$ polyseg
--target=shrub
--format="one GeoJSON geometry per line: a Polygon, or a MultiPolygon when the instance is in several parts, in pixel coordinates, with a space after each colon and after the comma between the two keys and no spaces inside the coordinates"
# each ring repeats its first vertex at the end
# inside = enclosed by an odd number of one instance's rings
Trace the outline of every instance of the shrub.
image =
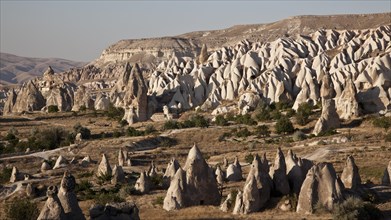
{"type": "Polygon", "coordinates": [[[54,113],[59,111],[59,109],[57,105],[51,105],[49,106],[48,107],[48,113],[54,113]]]}
{"type": "Polygon", "coordinates": [[[384,140],[387,142],[391,142],[391,132],[388,132],[385,136],[384,140]]]}
{"type": "Polygon", "coordinates": [[[7,183],[10,179],[12,171],[12,168],[3,167],[2,172],[0,174],[0,184],[2,184],[7,183]]]}
{"type": "Polygon", "coordinates": [[[285,116],[289,118],[295,115],[297,113],[291,108],[289,109],[288,109],[285,116]]]}
{"type": "Polygon", "coordinates": [[[179,129],[179,123],[177,121],[171,120],[169,120],[165,122],[163,126],[163,130],[179,129]]]}
{"type": "Polygon", "coordinates": [[[128,127],[127,132],[127,136],[133,137],[136,136],[143,136],[144,134],[144,132],[138,130],[133,127],[128,127]]]}
{"type": "Polygon", "coordinates": [[[251,135],[251,132],[246,128],[241,128],[243,129],[239,129],[236,133],[236,136],[239,137],[247,137],[251,135]]]}
{"type": "Polygon", "coordinates": [[[216,116],[215,120],[215,124],[218,126],[226,126],[228,125],[228,121],[225,119],[223,115],[220,115],[216,116]]]}
{"type": "Polygon", "coordinates": [[[54,149],[60,146],[65,146],[69,144],[73,141],[69,138],[73,135],[71,135],[66,131],[62,128],[58,127],[53,127],[55,128],[50,128],[42,130],[37,130],[35,131],[36,133],[32,135],[28,138],[28,142],[26,146],[32,147],[34,149],[45,149],[49,150],[54,149]]]}
{"type": "Polygon", "coordinates": [[[89,139],[91,136],[91,131],[87,128],[80,125],[82,124],[78,123],[74,125],[74,128],[73,126],[75,136],[77,135],[75,134],[81,133],[81,135],[83,139],[89,139]]]}
{"type": "Polygon", "coordinates": [[[164,201],[164,197],[162,196],[157,196],[154,202],[154,205],[163,205],[164,201]]]}
{"type": "Polygon", "coordinates": [[[94,198],[96,204],[103,205],[103,206],[107,203],[116,203],[125,202],[125,199],[121,198],[117,193],[109,192],[105,193],[100,193],[99,196],[96,196],[95,199],[94,198]]]}
{"type": "Polygon", "coordinates": [[[309,121],[309,116],[311,115],[312,111],[312,106],[308,103],[305,102],[305,103],[300,104],[297,110],[297,112],[295,116],[296,120],[296,122],[300,125],[306,125],[309,121]]]}
{"type": "Polygon", "coordinates": [[[87,106],[83,105],[81,107],[80,105],[79,111],[84,112],[88,109],[85,107],[87,106]]]}
{"type": "Polygon", "coordinates": [[[292,137],[293,139],[293,141],[299,141],[304,140],[306,139],[306,135],[301,131],[299,130],[294,132],[292,137]]]}
{"type": "Polygon", "coordinates": [[[256,129],[257,134],[261,137],[269,137],[271,133],[268,126],[266,125],[259,125],[261,126],[257,126],[256,129]]]}
{"type": "Polygon", "coordinates": [[[113,137],[117,138],[121,136],[122,136],[122,132],[118,130],[114,130],[113,133],[113,137]]]}
{"type": "Polygon", "coordinates": [[[245,157],[245,161],[250,164],[251,164],[254,158],[255,157],[251,154],[247,154],[245,157]]]}
{"type": "Polygon", "coordinates": [[[114,119],[120,121],[124,116],[125,111],[124,110],[123,108],[119,107],[118,108],[116,107],[111,103],[110,103],[109,107],[106,113],[106,116],[110,118],[110,119],[114,119]]]}
{"type": "Polygon", "coordinates": [[[195,127],[205,128],[209,127],[209,122],[204,116],[200,115],[196,115],[194,116],[193,116],[191,120],[194,121],[195,125],[195,127]]]}
{"type": "Polygon", "coordinates": [[[275,126],[276,133],[281,134],[292,133],[294,132],[294,128],[293,125],[290,120],[286,117],[281,117],[277,122],[275,126]]]}
{"type": "Polygon", "coordinates": [[[153,187],[158,188],[162,188],[163,186],[163,175],[158,174],[156,175],[151,177],[151,182],[153,186],[153,187]]]}
{"type": "Polygon", "coordinates": [[[126,120],[121,120],[119,123],[120,127],[123,127],[129,124],[128,123],[126,120]]]}
{"type": "Polygon", "coordinates": [[[8,204],[5,207],[7,219],[14,220],[34,220],[38,218],[39,212],[37,205],[37,204],[26,199],[18,199],[14,200],[8,204]]]}
{"type": "Polygon", "coordinates": [[[134,186],[135,185],[130,185],[126,184],[122,186],[119,191],[118,194],[121,198],[125,198],[124,199],[130,195],[135,195],[139,194],[139,191],[136,190],[134,186]]]}
{"type": "Polygon", "coordinates": [[[239,124],[252,125],[256,125],[257,123],[253,120],[249,114],[244,114],[246,115],[237,115],[235,118],[235,122],[239,124]]]}
{"type": "Polygon", "coordinates": [[[273,110],[270,114],[271,118],[274,120],[279,120],[282,116],[281,112],[280,111],[276,109],[277,110],[273,110]]]}
{"type": "Polygon", "coordinates": [[[159,147],[169,147],[173,146],[177,144],[177,140],[173,138],[165,137],[159,137],[161,138],[159,142],[159,147]]]}
{"type": "Polygon", "coordinates": [[[349,197],[343,202],[339,204],[336,204],[333,210],[333,219],[381,219],[382,215],[381,211],[372,204],[368,202],[364,202],[360,199],[355,197],[349,197]]]}
{"type": "Polygon", "coordinates": [[[373,120],[373,125],[376,127],[382,128],[387,132],[388,130],[391,126],[391,117],[387,117],[383,116],[384,117],[376,118],[373,120]]]}
{"type": "Polygon", "coordinates": [[[84,191],[90,190],[93,185],[87,180],[81,180],[79,184],[76,185],[75,190],[76,193],[84,191]]]}
{"type": "Polygon", "coordinates": [[[263,103],[262,102],[255,110],[255,118],[259,121],[266,121],[271,119],[270,113],[271,111],[270,107],[263,103]]]}

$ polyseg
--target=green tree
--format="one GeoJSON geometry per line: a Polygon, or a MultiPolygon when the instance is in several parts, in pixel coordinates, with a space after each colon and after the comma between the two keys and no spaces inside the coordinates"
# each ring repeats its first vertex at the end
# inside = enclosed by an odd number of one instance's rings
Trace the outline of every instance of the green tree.
{"type": "Polygon", "coordinates": [[[224,126],[228,125],[228,121],[225,119],[223,115],[217,115],[215,119],[215,124],[218,126],[224,126]]]}
{"type": "Polygon", "coordinates": [[[275,126],[276,133],[281,134],[289,134],[294,132],[294,128],[293,125],[289,119],[290,118],[285,117],[281,117],[277,122],[275,126]]]}
{"type": "Polygon", "coordinates": [[[79,133],[81,133],[82,138],[85,139],[89,139],[91,136],[91,132],[88,128],[84,127],[79,123],[78,123],[74,125],[74,128],[73,126],[75,136],[79,133]]]}
{"type": "Polygon", "coordinates": [[[308,103],[305,102],[305,103],[300,104],[297,110],[297,112],[295,116],[296,120],[296,122],[300,125],[306,125],[309,121],[309,116],[311,115],[312,111],[312,106],[308,103]]]}
{"type": "Polygon", "coordinates": [[[262,137],[269,137],[271,133],[268,126],[266,125],[259,125],[261,126],[257,126],[256,129],[257,134],[262,137]]]}
{"type": "Polygon", "coordinates": [[[373,125],[376,127],[383,128],[386,133],[391,126],[391,118],[389,117],[388,117],[382,116],[384,117],[376,118],[373,120],[373,125]]]}
{"type": "Polygon", "coordinates": [[[10,203],[6,205],[6,215],[7,219],[14,220],[34,220],[38,218],[39,212],[37,205],[37,204],[27,199],[17,199],[15,200],[14,200],[10,203]]]}

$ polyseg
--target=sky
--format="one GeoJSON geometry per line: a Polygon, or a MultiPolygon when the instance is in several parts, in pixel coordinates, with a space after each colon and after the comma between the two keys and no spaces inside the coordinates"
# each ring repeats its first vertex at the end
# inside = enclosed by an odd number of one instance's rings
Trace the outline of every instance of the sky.
{"type": "Polygon", "coordinates": [[[162,1],[153,1],[149,0],[139,1],[91,1],[59,1],[40,1],[0,0],[0,52],[10,53],[20,56],[48,58],[63,58],[78,61],[91,61],[99,57],[101,52],[110,45],[122,39],[130,39],[169,36],[173,36],[193,31],[221,29],[226,28],[239,24],[250,24],[274,22],[294,15],[317,15],[371,13],[391,12],[391,0],[373,1],[343,1],[339,0],[325,1],[295,1],[291,0],[281,1],[264,1],[260,0],[244,1],[235,0],[225,1],[209,1],[205,0],[193,1],[188,0],[162,1]]]}

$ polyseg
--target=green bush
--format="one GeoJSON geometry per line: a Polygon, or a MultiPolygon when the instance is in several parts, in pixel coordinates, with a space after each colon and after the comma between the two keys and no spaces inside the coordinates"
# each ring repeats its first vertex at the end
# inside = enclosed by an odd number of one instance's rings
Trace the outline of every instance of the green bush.
{"type": "Polygon", "coordinates": [[[75,190],[76,193],[84,191],[86,191],[90,190],[93,185],[87,180],[82,180],[76,185],[75,190]]]}
{"type": "Polygon", "coordinates": [[[293,141],[299,141],[304,140],[306,139],[306,135],[301,131],[299,130],[294,132],[292,137],[293,139],[293,141]]]}
{"type": "Polygon", "coordinates": [[[245,162],[249,163],[250,164],[251,164],[254,158],[255,157],[251,154],[247,154],[245,157],[245,162]]]}
{"type": "Polygon", "coordinates": [[[376,127],[382,128],[387,132],[388,130],[391,126],[391,117],[387,117],[383,116],[384,117],[375,118],[372,123],[376,127]]]}
{"type": "Polygon", "coordinates": [[[55,128],[51,128],[40,130],[39,129],[35,130],[33,134],[28,138],[28,143],[24,142],[19,144],[19,147],[23,149],[27,147],[40,150],[43,149],[49,150],[57,148],[57,147],[69,145],[73,140],[75,136],[68,134],[70,133],[66,131],[62,128],[58,127],[53,127],[55,128]]]}
{"type": "Polygon", "coordinates": [[[49,106],[48,107],[48,113],[54,113],[59,111],[59,109],[57,105],[51,105],[49,106]]]}
{"type": "Polygon", "coordinates": [[[5,209],[6,211],[6,215],[7,219],[14,220],[35,220],[38,218],[39,212],[37,205],[37,204],[26,199],[16,199],[7,204],[6,205],[5,209]]]}
{"type": "Polygon", "coordinates": [[[123,108],[119,107],[117,107],[119,108],[115,107],[111,102],[108,109],[105,113],[105,115],[111,119],[114,119],[120,121],[124,117],[125,111],[123,108]]]}
{"type": "Polygon", "coordinates": [[[297,110],[297,112],[295,116],[296,120],[296,122],[300,125],[304,126],[305,125],[309,122],[309,116],[310,116],[312,112],[312,108],[313,108],[310,104],[305,102],[305,103],[300,104],[297,110]]]}
{"type": "Polygon", "coordinates": [[[79,111],[81,112],[85,112],[87,109],[85,105],[81,105],[83,106],[80,106],[79,111]]]}
{"type": "Polygon", "coordinates": [[[334,206],[333,213],[333,219],[373,219],[373,220],[382,218],[382,214],[380,210],[372,204],[368,202],[365,202],[358,198],[353,197],[349,197],[343,202],[334,206]]]}
{"type": "Polygon", "coordinates": [[[386,134],[384,139],[385,139],[386,142],[391,142],[391,132],[390,132],[386,134]]]}
{"type": "Polygon", "coordinates": [[[2,184],[7,183],[10,179],[12,171],[12,168],[3,167],[3,168],[0,174],[0,184],[2,184]]]}
{"type": "Polygon", "coordinates": [[[282,116],[281,112],[279,111],[281,110],[277,110],[277,109],[272,111],[271,110],[270,115],[273,120],[279,120],[282,116]]]}
{"type": "Polygon", "coordinates": [[[114,130],[113,133],[113,137],[117,138],[122,136],[122,132],[118,130],[114,130]]]}
{"type": "Polygon", "coordinates": [[[253,134],[246,128],[241,128],[243,129],[240,129],[234,134],[238,137],[247,137],[253,134]]]}
{"type": "Polygon", "coordinates": [[[225,119],[223,115],[220,115],[216,116],[215,120],[215,124],[218,126],[226,126],[228,125],[228,121],[225,119]]]}
{"type": "Polygon", "coordinates": [[[179,123],[177,121],[173,120],[169,120],[165,122],[163,126],[163,130],[179,129],[179,123]]]}
{"type": "Polygon", "coordinates": [[[251,115],[247,114],[243,115],[237,115],[235,118],[235,122],[238,124],[252,125],[256,125],[257,124],[251,117],[251,115]]]}
{"type": "Polygon", "coordinates": [[[271,131],[270,131],[268,126],[266,125],[259,125],[261,126],[257,126],[256,129],[256,133],[261,137],[269,137],[271,133],[271,131]]]}
{"type": "Polygon", "coordinates": [[[97,197],[96,195],[95,200],[94,198],[95,204],[103,205],[103,206],[107,203],[116,203],[125,202],[125,199],[121,198],[117,193],[108,192],[106,193],[100,193],[97,197]]]}
{"type": "Polygon", "coordinates": [[[191,120],[194,121],[195,125],[195,127],[205,128],[209,127],[209,123],[208,118],[207,120],[204,116],[200,115],[196,115],[194,116],[193,116],[191,120]]]}
{"type": "Polygon", "coordinates": [[[140,131],[136,129],[133,127],[128,127],[127,132],[127,136],[133,137],[136,136],[143,136],[144,134],[144,132],[142,131],[140,131]]]}
{"type": "Polygon", "coordinates": [[[275,126],[276,133],[281,134],[289,134],[294,132],[294,128],[293,125],[290,120],[286,117],[281,117],[277,122],[275,126]]]}
{"type": "Polygon", "coordinates": [[[75,136],[79,133],[81,133],[82,138],[85,139],[89,139],[91,136],[91,131],[87,128],[80,125],[82,124],[78,123],[74,125],[74,128],[73,126],[75,136]]]}
{"type": "Polygon", "coordinates": [[[119,123],[120,127],[124,127],[129,124],[128,123],[126,120],[121,120],[119,123]]]}
{"type": "Polygon", "coordinates": [[[163,205],[164,201],[164,197],[162,196],[157,196],[154,202],[154,205],[163,205]]]}
{"type": "Polygon", "coordinates": [[[271,119],[271,115],[270,114],[271,110],[270,106],[269,106],[264,103],[261,103],[255,110],[255,116],[256,120],[261,121],[267,121],[271,119]]]}
{"type": "Polygon", "coordinates": [[[130,185],[126,184],[122,186],[119,191],[118,194],[120,197],[125,199],[130,195],[136,195],[140,194],[138,190],[135,189],[134,185],[130,185]]]}

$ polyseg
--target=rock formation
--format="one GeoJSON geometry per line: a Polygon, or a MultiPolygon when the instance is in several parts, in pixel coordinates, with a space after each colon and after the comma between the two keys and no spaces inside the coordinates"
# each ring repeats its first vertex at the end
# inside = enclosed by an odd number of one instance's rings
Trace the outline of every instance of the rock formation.
{"type": "Polygon", "coordinates": [[[336,100],[336,105],[337,113],[339,114],[339,118],[347,120],[353,118],[358,117],[360,113],[359,106],[357,99],[357,91],[354,84],[352,79],[351,76],[347,79],[346,80],[344,89],[341,94],[336,100]]]}
{"type": "Polygon", "coordinates": [[[232,206],[232,193],[229,193],[223,203],[221,204],[220,209],[220,210],[224,212],[228,212],[230,207],[232,206]]]}
{"type": "Polygon", "coordinates": [[[89,155],[88,155],[84,157],[81,162],[80,161],[81,166],[85,167],[89,165],[92,161],[92,160],[89,155]]]}
{"type": "Polygon", "coordinates": [[[137,180],[135,184],[135,189],[140,192],[140,193],[145,194],[149,193],[151,186],[151,182],[149,176],[145,173],[147,172],[142,172],[137,180]]]}
{"type": "Polygon", "coordinates": [[[226,171],[226,179],[230,181],[241,181],[243,179],[242,174],[241,166],[237,157],[235,157],[235,159],[234,163],[229,165],[226,171]]]}
{"type": "Polygon", "coordinates": [[[100,163],[98,167],[97,174],[95,174],[99,177],[103,176],[112,175],[112,170],[108,160],[105,154],[102,154],[102,158],[100,163]]]}
{"type": "Polygon", "coordinates": [[[147,120],[147,110],[148,106],[147,93],[148,89],[144,81],[144,79],[138,64],[135,64],[132,68],[128,62],[125,67],[125,71],[119,79],[117,83],[110,93],[110,97],[111,101],[115,106],[119,107],[123,107],[125,110],[125,114],[123,120],[125,120],[130,124],[141,121],[147,120]]]}
{"type": "Polygon", "coordinates": [[[190,149],[183,171],[180,167],[171,181],[171,183],[165,198],[163,207],[166,211],[197,205],[218,205],[220,202],[220,195],[215,177],[212,169],[208,165],[204,159],[200,151],[196,145],[194,145],[191,150],[190,149]]]}
{"type": "Polygon", "coordinates": [[[354,160],[353,156],[349,155],[347,159],[345,165],[345,166],[341,175],[341,180],[344,185],[345,188],[352,189],[354,190],[355,189],[361,185],[361,180],[358,167],[357,166],[354,161],[354,160]]]}
{"type": "Polygon", "coordinates": [[[57,195],[63,208],[65,215],[68,219],[78,219],[82,220],[85,219],[85,218],[79,206],[78,202],[77,197],[74,191],[76,186],[76,182],[74,176],[69,173],[71,172],[65,171],[62,179],[60,188],[57,195]]]}
{"type": "Polygon", "coordinates": [[[36,192],[35,188],[30,184],[32,183],[28,183],[26,187],[26,191],[25,189],[27,197],[32,198],[36,196],[36,192]]]}
{"type": "Polygon", "coordinates": [[[299,193],[307,171],[303,170],[304,169],[300,166],[299,157],[298,159],[294,153],[293,155],[293,151],[290,149],[285,160],[287,169],[286,171],[290,187],[292,192],[297,194],[298,195],[299,193]]]}
{"type": "Polygon", "coordinates": [[[139,215],[139,211],[136,205],[136,204],[129,202],[123,202],[121,203],[109,203],[104,206],[98,205],[92,205],[89,211],[91,220],[101,220],[105,219],[116,220],[122,220],[126,219],[133,220],[140,220],[139,215]]]}
{"type": "Polygon", "coordinates": [[[122,168],[122,166],[118,165],[119,166],[115,165],[112,171],[112,176],[111,183],[115,185],[119,183],[123,183],[125,180],[125,176],[124,172],[122,168]]]}
{"type": "Polygon", "coordinates": [[[94,101],[91,97],[90,90],[83,85],[82,85],[80,86],[79,86],[74,95],[74,100],[72,108],[72,111],[79,111],[82,106],[86,108],[84,109],[93,109],[94,107],[94,101]]]}
{"type": "Polygon", "coordinates": [[[385,169],[384,174],[382,180],[382,184],[384,185],[391,186],[391,160],[388,164],[387,168],[385,169]]]}
{"type": "Polygon", "coordinates": [[[152,177],[156,177],[154,176],[158,175],[158,171],[156,166],[155,165],[153,160],[152,159],[151,164],[148,170],[148,176],[152,177]]]}
{"type": "Polygon", "coordinates": [[[224,173],[221,169],[219,165],[218,165],[215,172],[216,178],[217,183],[221,185],[222,184],[224,183],[224,177],[225,177],[224,173]]]}
{"type": "Polygon", "coordinates": [[[14,166],[12,169],[10,180],[11,183],[13,183],[21,180],[22,179],[21,175],[22,176],[19,172],[17,168],[14,166]]]}
{"type": "Polygon", "coordinates": [[[164,179],[167,179],[168,184],[175,175],[177,171],[180,167],[179,162],[174,158],[173,157],[169,163],[168,162],[167,168],[163,176],[164,179]]]}
{"type": "Polygon", "coordinates": [[[341,201],[342,197],[341,191],[343,187],[338,183],[337,176],[333,167],[331,163],[321,163],[314,166],[309,170],[301,188],[300,193],[298,199],[297,209],[296,210],[298,213],[307,214],[313,213],[316,206],[321,206],[328,210],[332,210],[334,204],[341,201]]]}
{"type": "Polygon", "coordinates": [[[53,168],[53,169],[57,169],[62,168],[67,166],[68,162],[61,154],[57,159],[53,168]]]}
{"type": "Polygon", "coordinates": [[[320,92],[322,100],[322,111],[321,115],[316,124],[313,133],[316,135],[339,127],[340,125],[339,117],[336,111],[334,98],[335,94],[335,92],[332,81],[330,75],[326,74],[325,74],[323,78],[322,86],[320,92]]]}
{"type": "Polygon", "coordinates": [[[118,165],[120,166],[124,166],[124,162],[126,161],[125,158],[123,151],[120,149],[118,153],[118,165]]]}
{"type": "Polygon", "coordinates": [[[283,153],[279,147],[277,150],[275,161],[273,166],[271,172],[270,176],[272,177],[274,188],[273,186],[274,192],[278,195],[286,195],[290,193],[290,188],[288,179],[287,175],[287,171],[284,154],[283,153]]]}
{"type": "Polygon", "coordinates": [[[47,161],[43,161],[42,165],[41,166],[41,172],[43,173],[47,171],[47,170],[51,170],[52,168],[48,162],[47,161]]]}
{"type": "Polygon", "coordinates": [[[36,220],[46,220],[53,219],[62,220],[66,220],[67,218],[64,212],[64,210],[59,199],[57,195],[57,187],[55,186],[49,186],[47,190],[47,196],[48,198],[40,212],[39,216],[36,220]]]}
{"type": "Polygon", "coordinates": [[[234,209],[233,210],[233,214],[235,215],[239,214],[244,213],[243,197],[243,193],[239,190],[236,196],[234,209]]]}

